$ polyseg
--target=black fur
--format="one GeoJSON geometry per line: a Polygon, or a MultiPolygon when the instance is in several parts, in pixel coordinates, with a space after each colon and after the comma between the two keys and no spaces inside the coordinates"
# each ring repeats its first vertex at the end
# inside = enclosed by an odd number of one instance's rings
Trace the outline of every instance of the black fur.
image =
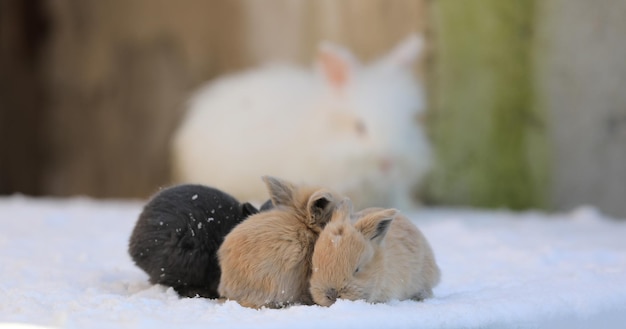
{"type": "Polygon", "coordinates": [[[236,225],[249,216],[259,211],[249,203],[241,204],[233,197],[217,189],[201,185],[184,184],[164,189],[154,195],[143,208],[129,241],[129,253],[135,263],[149,275],[151,283],[171,286],[182,296],[192,297],[197,296],[212,298],[218,298],[217,290],[221,273],[216,253],[224,238],[236,225]]]}
{"type": "Polygon", "coordinates": [[[274,206],[271,200],[271,198],[261,205],[260,210],[261,212],[274,208],[274,206]]]}

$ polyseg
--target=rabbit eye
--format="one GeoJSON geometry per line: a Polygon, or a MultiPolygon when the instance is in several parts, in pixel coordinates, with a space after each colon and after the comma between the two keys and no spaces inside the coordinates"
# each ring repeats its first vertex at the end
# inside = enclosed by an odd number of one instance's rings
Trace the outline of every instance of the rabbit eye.
{"type": "Polygon", "coordinates": [[[360,272],[360,267],[357,267],[354,272],[354,274],[356,274],[360,272]]]}
{"type": "Polygon", "coordinates": [[[362,120],[358,120],[355,124],[355,128],[357,132],[359,135],[363,135],[367,134],[367,129],[363,121],[362,120]]]}

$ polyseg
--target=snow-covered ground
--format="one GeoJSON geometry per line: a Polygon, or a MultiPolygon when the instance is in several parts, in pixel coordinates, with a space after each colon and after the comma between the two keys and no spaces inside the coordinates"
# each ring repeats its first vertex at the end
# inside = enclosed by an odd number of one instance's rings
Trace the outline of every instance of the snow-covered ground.
{"type": "Polygon", "coordinates": [[[319,328],[620,328],[626,327],[626,221],[612,221],[590,208],[581,208],[570,213],[548,215],[536,212],[520,213],[455,209],[428,209],[409,215],[429,239],[443,273],[442,282],[435,288],[435,297],[424,302],[406,301],[372,305],[361,301],[340,301],[329,308],[314,306],[297,306],[279,310],[242,308],[235,302],[222,303],[202,298],[180,298],[169,288],[149,285],[146,275],[133,264],[126,251],[128,238],[142,206],[142,202],[112,201],[96,201],[88,199],[35,199],[16,196],[0,199],[0,328],[26,327],[103,328],[319,328]]]}

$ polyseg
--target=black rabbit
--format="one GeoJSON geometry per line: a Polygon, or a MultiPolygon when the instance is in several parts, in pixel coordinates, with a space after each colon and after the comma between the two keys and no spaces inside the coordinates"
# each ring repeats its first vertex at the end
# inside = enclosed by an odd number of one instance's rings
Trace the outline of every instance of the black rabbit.
{"type": "Polygon", "coordinates": [[[158,192],[148,201],[138,219],[129,241],[129,253],[135,263],[149,275],[151,283],[171,286],[182,296],[191,297],[198,296],[210,298],[218,298],[217,290],[221,273],[216,253],[227,234],[238,224],[250,215],[259,212],[254,206],[248,203],[241,203],[233,197],[217,189],[202,185],[184,184],[167,188],[158,192]]]}

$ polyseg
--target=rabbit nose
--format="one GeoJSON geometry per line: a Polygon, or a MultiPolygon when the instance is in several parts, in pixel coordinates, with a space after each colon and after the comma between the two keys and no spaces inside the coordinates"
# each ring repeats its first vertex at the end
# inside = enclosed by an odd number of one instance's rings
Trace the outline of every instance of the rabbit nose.
{"type": "Polygon", "coordinates": [[[326,291],[326,296],[330,301],[334,303],[336,300],[338,296],[338,291],[336,290],[337,289],[331,288],[326,291]]]}
{"type": "Polygon", "coordinates": [[[379,164],[379,170],[384,173],[386,173],[388,172],[392,169],[393,165],[393,160],[389,157],[382,157],[379,161],[378,166],[379,164]]]}

